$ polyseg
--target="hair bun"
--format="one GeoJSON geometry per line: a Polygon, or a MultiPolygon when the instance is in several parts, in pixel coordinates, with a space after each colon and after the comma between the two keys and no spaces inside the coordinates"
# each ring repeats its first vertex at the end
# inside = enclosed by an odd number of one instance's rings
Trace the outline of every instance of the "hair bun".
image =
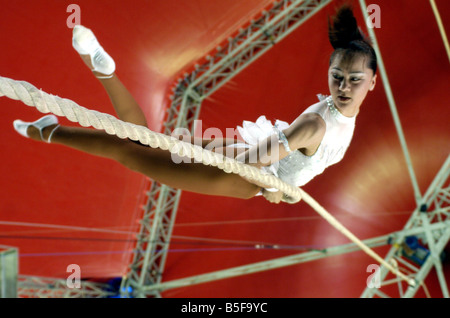
{"type": "Polygon", "coordinates": [[[335,15],[332,19],[332,21],[328,20],[328,33],[330,42],[334,49],[343,48],[347,48],[352,41],[358,40],[367,41],[358,26],[351,7],[347,4],[340,7],[335,15]]]}

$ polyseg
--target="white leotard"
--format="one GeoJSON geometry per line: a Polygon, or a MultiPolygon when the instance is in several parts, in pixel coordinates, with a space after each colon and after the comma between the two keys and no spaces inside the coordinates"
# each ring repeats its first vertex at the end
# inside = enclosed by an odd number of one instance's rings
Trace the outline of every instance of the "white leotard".
{"type": "MultiPolygon", "coordinates": [[[[272,165],[260,168],[266,172],[275,175],[285,182],[295,186],[303,186],[316,176],[322,173],[329,166],[341,161],[351,141],[353,135],[355,124],[355,117],[350,118],[342,115],[334,105],[331,98],[320,95],[318,95],[320,100],[327,100],[324,102],[315,104],[306,109],[303,113],[317,113],[322,117],[326,124],[326,131],[322,141],[315,154],[311,156],[306,156],[298,150],[294,150],[286,157],[272,165]]],[[[276,134],[274,126],[265,116],[261,116],[254,122],[244,121],[242,127],[238,125],[237,129],[247,144],[246,147],[252,146],[271,135],[276,134]]],[[[277,120],[275,124],[279,130],[283,130],[291,126],[286,122],[277,120]]]]}

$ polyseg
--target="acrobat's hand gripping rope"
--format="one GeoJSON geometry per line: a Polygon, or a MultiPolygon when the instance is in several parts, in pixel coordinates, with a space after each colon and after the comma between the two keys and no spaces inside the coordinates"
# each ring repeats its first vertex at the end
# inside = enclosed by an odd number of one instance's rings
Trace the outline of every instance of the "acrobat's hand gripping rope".
{"type": "Polygon", "coordinates": [[[263,173],[260,169],[242,163],[217,153],[206,150],[199,146],[181,141],[173,137],[152,131],[145,127],[121,121],[113,116],[96,111],[87,109],[70,100],[51,95],[40,90],[27,82],[9,79],[0,76],[0,97],[5,96],[11,99],[22,101],[26,105],[35,107],[42,113],[52,113],[56,115],[65,117],[72,122],[77,122],[84,127],[92,126],[96,129],[103,130],[112,135],[116,135],[120,138],[129,138],[151,147],[167,150],[182,157],[188,157],[204,164],[218,167],[227,173],[235,173],[254,183],[267,188],[276,188],[292,198],[291,203],[300,201],[302,199],[334,227],[369,255],[392,272],[406,281],[410,286],[415,286],[415,281],[397,270],[356,237],[303,190],[286,183],[272,175],[263,173]]]}

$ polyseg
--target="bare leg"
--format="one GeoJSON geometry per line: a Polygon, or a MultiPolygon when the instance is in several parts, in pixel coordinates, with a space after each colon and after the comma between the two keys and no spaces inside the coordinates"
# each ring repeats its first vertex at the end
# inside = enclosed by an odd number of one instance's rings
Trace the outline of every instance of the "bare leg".
{"type": "Polygon", "coordinates": [[[147,127],[147,123],[146,118],[141,108],[127,89],[122,83],[115,73],[113,77],[108,79],[99,79],[109,96],[113,106],[119,118],[124,121],[147,127]]]}
{"type": "MultiPolygon", "coordinates": [[[[116,73],[113,73],[111,78],[103,78],[105,75],[94,71],[93,73],[100,81],[106,91],[119,118],[124,121],[147,127],[147,123],[146,118],[141,108],[128,90],[119,79],[116,73]]],[[[91,69],[93,69],[89,55],[80,55],[85,64],[91,69]]]]}
{"type": "MultiPolygon", "coordinates": [[[[197,163],[182,162],[177,164],[172,159],[172,154],[167,151],[140,146],[128,140],[123,140],[102,131],[82,128],[59,127],[52,136],[52,143],[60,144],[94,155],[115,160],[131,170],[139,172],[161,183],[166,184],[174,188],[205,194],[242,198],[252,198],[261,188],[234,174],[228,174],[217,168],[197,163]]],[[[140,125],[147,126],[147,122],[142,110],[130,93],[114,73],[111,78],[100,78],[106,75],[94,72],[108,94],[119,118],[124,121],[140,125]]],[[[29,136],[34,139],[41,140],[34,127],[29,127],[29,136]]],[[[87,66],[93,69],[89,55],[80,55],[87,66]]],[[[45,139],[54,126],[50,126],[43,130],[45,139]]],[[[223,145],[223,141],[218,143],[223,145]]]]}
{"type": "MultiPolygon", "coordinates": [[[[163,150],[140,146],[126,139],[122,139],[98,130],[74,127],[67,127],[61,126],[53,132],[52,143],[60,144],[94,155],[114,160],[132,170],[143,174],[154,180],[172,187],[184,190],[203,194],[232,197],[246,199],[251,198],[259,192],[260,188],[235,174],[228,174],[215,167],[207,166],[200,163],[175,163],[170,152],[163,150]]],[[[27,131],[31,139],[40,140],[39,130],[31,126],[27,131]]],[[[43,131],[43,135],[46,140],[49,134],[55,126],[47,126],[43,131]]]]}

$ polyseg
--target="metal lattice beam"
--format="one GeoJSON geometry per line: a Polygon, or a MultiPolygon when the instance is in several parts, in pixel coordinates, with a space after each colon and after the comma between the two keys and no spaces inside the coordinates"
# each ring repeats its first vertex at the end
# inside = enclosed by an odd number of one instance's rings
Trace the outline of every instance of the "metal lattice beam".
{"type": "MultiPolygon", "coordinates": [[[[167,186],[152,181],[148,194],[148,200],[145,209],[144,217],[141,221],[141,226],[140,231],[137,237],[137,244],[133,260],[130,266],[130,271],[128,275],[126,283],[127,287],[131,287],[138,291],[132,296],[139,297],[145,297],[139,290],[143,286],[159,283],[161,279],[171,235],[180,197],[181,191],[173,189],[167,186]]],[[[159,297],[158,292],[151,296],[159,297]]],[[[128,288],[124,288],[124,292],[128,290],[128,288]]]]}
{"type": "Polygon", "coordinates": [[[118,295],[116,292],[109,291],[109,285],[85,281],[81,281],[81,288],[68,288],[66,280],[54,278],[19,275],[18,280],[18,297],[21,298],[104,298],[118,295]]]}
{"type": "Polygon", "coordinates": [[[436,270],[443,295],[448,298],[448,289],[446,280],[444,276],[440,257],[450,238],[450,156],[449,156],[427,191],[424,197],[424,203],[415,210],[402,231],[397,233],[392,243],[393,244],[384,261],[402,266],[416,282],[416,286],[404,286],[400,280],[390,275],[385,267],[381,266],[379,271],[380,283],[380,288],[371,288],[367,287],[361,296],[365,298],[376,297],[413,297],[421,286],[422,287],[425,279],[433,266],[436,270]],[[429,255],[422,264],[411,261],[412,252],[405,243],[407,238],[413,236],[418,237],[429,250],[429,255]],[[397,284],[398,289],[396,294],[391,296],[384,290],[388,285],[397,284]]]}
{"type": "MultiPolygon", "coordinates": [[[[241,29],[239,34],[234,38],[230,38],[226,46],[217,48],[217,53],[213,56],[207,56],[208,62],[200,66],[196,66],[196,70],[185,76],[184,80],[180,80],[173,96],[173,105],[174,109],[180,109],[176,106],[192,102],[199,103],[244,69],[292,32],[316,13],[332,1],[330,0],[305,0],[289,1],[288,0],[275,2],[271,10],[264,12],[262,17],[255,21],[246,29],[241,29]]],[[[179,115],[184,115],[181,110],[179,115]]]]}

